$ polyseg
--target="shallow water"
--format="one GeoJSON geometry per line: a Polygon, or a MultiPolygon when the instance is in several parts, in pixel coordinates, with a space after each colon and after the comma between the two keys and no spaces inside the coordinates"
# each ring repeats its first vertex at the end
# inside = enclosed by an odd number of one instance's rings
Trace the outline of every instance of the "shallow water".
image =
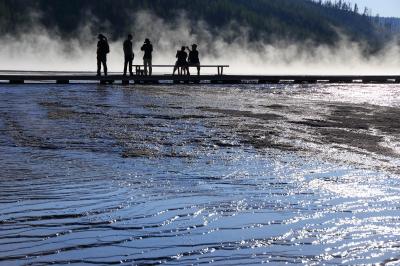
{"type": "Polygon", "coordinates": [[[180,264],[185,265],[211,263],[216,265],[279,264],[345,264],[400,263],[400,173],[398,169],[400,142],[400,85],[316,85],[154,86],[38,85],[0,86],[0,265],[89,264],[180,264]]]}

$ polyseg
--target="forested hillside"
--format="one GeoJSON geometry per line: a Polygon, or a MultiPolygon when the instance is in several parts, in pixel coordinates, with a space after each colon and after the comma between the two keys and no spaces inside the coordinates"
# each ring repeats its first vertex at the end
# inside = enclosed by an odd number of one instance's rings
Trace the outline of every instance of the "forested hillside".
{"type": "Polygon", "coordinates": [[[378,47],[382,39],[382,29],[375,26],[372,20],[368,16],[360,14],[353,7],[341,5],[329,5],[307,0],[150,0],[18,0],[0,0],[0,30],[2,34],[28,31],[33,21],[53,30],[57,30],[66,38],[77,33],[79,26],[96,18],[98,22],[93,27],[94,32],[105,31],[114,38],[122,37],[131,28],[133,15],[139,10],[148,10],[168,21],[170,21],[184,12],[191,21],[203,20],[209,24],[211,29],[216,33],[227,24],[234,21],[251,29],[251,38],[265,40],[266,42],[281,38],[297,41],[310,40],[318,44],[332,44],[339,39],[339,32],[349,36],[352,40],[369,43],[371,47],[378,47]]]}

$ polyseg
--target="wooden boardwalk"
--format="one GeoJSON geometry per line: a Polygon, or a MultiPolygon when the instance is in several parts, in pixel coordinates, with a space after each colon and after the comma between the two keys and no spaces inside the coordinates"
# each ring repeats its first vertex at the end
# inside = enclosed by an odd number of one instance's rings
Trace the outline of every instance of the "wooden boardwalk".
{"type": "Polygon", "coordinates": [[[43,83],[55,83],[59,84],[80,83],[120,84],[126,85],[131,84],[166,84],[170,83],[175,84],[201,83],[216,84],[236,84],[257,83],[261,84],[294,83],[351,83],[400,83],[400,75],[343,75],[202,75],[198,76],[194,75],[190,76],[164,75],[142,76],[125,76],[113,74],[106,77],[97,77],[95,74],[86,72],[77,73],[67,72],[44,72],[4,73],[0,72],[0,83],[7,84],[15,84],[34,83],[38,82],[43,83]]]}

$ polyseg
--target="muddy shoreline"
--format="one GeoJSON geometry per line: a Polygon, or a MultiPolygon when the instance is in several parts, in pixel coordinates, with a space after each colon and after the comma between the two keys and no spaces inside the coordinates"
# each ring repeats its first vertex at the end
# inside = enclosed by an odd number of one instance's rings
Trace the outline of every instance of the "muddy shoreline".
{"type": "Polygon", "coordinates": [[[192,88],[161,88],[144,86],[135,89],[112,87],[105,90],[94,87],[93,94],[105,93],[109,90],[121,90],[121,93],[132,93],[141,96],[141,100],[130,98],[130,104],[122,102],[120,106],[100,101],[93,103],[84,99],[64,97],[57,97],[57,92],[53,92],[55,96],[32,102],[42,115],[35,118],[37,123],[29,124],[29,113],[15,113],[11,110],[3,109],[0,114],[4,127],[1,131],[10,138],[13,145],[44,149],[66,149],[89,150],[95,152],[118,152],[123,158],[144,157],[168,157],[189,158],[214,149],[243,148],[250,146],[261,152],[271,149],[298,153],[307,156],[315,156],[341,163],[354,163],[360,166],[383,168],[397,172],[395,162],[399,157],[399,152],[384,141],[400,142],[400,108],[377,105],[327,101],[322,98],[310,100],[306,97],[298,99],[299,91],[284,94],[278,89],[265,92],[252,94],[245,90],[233,89],[236,100],[232,99],[232,91],[228,89],[209,91],[192,88]],[[365,155],[369,158],[369,162],[362,162],[365,155]]]}

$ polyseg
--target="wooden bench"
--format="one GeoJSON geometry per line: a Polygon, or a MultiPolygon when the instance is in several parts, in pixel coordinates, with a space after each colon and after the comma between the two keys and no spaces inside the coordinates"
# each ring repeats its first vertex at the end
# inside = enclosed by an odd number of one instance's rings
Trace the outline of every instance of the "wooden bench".
{"type": "MultiPolygon", "coordinates": [[[[223,75],[224,69],[225,68],[229,68],[229,65],[200,65],[200,68],[217,68],[217,71],[218,75],[223,75]]],[[[144,69],[144,65],[133,65],[133,66],[135,69],[136,75],[145,75],[144,69]]],[[[174,65],[152,65],[152,68],[172,68],[172,69],[176,66],[174,65]]],[[[197,68],[197,66],[189,66],[190,69],[190,67],[194,68],[197,68]]]]}

